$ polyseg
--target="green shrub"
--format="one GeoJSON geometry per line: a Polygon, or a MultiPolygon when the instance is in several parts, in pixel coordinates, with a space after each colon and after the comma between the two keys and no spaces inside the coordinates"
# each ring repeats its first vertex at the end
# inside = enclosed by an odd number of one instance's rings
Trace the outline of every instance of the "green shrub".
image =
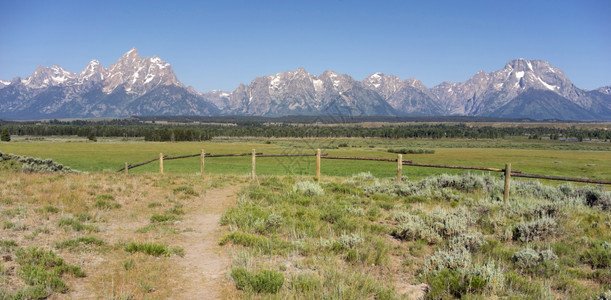
{"type": "Polygon", "coordinates": [[[428,299],[440,299],[461,298],[470,293],[477,293],[483,291],[487,283],[481,276],[464,274],[457,270],[444,269],[444,270],[430,274],[426,279],[430,287],[428,294],[426,295],[428,299]]]}
{"type": "Polygon", "coordinates": [[[514,252],[513,260],[516,265],[517,266],[521,268],[529,268],[534,267],[539,264],[540,260],[540,257],[538,252],[528,247],[515,253],[514,252]]]}
{"type": "Polygon", "coordinates": [[[336,204],[331,204],[320,214],[320,219],[329,223],[334,224],[341,220],[345,216],[345,212],[344,208],[336,204]]]}
{"type": "Polygon", "coordinates": [[[18,244],[13,240],[6,240],[2,239],[1,241],[0,239],[0,252],[7,253],[13,252],[18,246],[18,244]]]}
{"type": "Polygon", "coordinates": [[[67,248],[73,249],[77,247],[82,244],[84,245],[88,245],[101,246],[105,244],[102,240],[92,236],[84,236],[86,237],[81,237],[74,239],[66,240],[61,242],[57,242],[56,244],[56,248],[60,249],[67,248]]]}
{"type": "Polygon", "coordinates": [[[389,149],[386,151],[390,153],[405,154],[434,154],[435,152],[435,150],[425,149],[408,149],[405,148],[401,149],[389,149]]]}
{"type": "Polygon", "coordinates": [[[452,211],[441,208],[437,208],[432,213],[424,218],[417,215],[413,215],[406,212],[395,214],[395,220],[399,221],[399,225],[393,233],[395,237],[406,240],[424,239],[431,244],[441,243],[443,237],[457,236],[462,233],[467,231],[475,222],[475,218],[469,210],[462,208],[452,211]]]}
{"type": "Polygon", "coordinates": [[[525,207],[523,212],[521,213],[524,217],[531,218],[543,218],[547,217],[550,218],[554,218],[560,216],[562,212],[562,208],[563,204],[558,202],[546,202],[544,203],[536,203],[532,205],[525,207]]]}
{"type": "Polygon", "coordinates": [[[436,244],[442,242],[442,237],[432,228],[419,216],[415,215],[411,215],[406,213],[406,214],[400,216],[401,223],[398,226],[392,233],[394,237],[404,240],[412,240],[421,239],[426,241],[430,244],[436,244]]]}
{"type": "Polygon", "coordinates": [[[78,231],[83,231],[96,232],[100,230],[96,227],[96,226],[88,224],[84,224],[76,220],[74,220],[70,218],[61,218],[58,222],[58,226],[63,227],[71,227],[73,230],[78,231]]]}
{"type": "Polygon", "coordinates": [[[604,210],[608,211],[611,210],[611,193],[600,189],[596,189],[585,187],[581,192],[584,196],[585,202],[588,206],[595,207],[599,207],[604,210]]]}
{"type": "Polygon", "coordinates": [[[461,207],[453,211],[442,208],[436,208],[432,213],[428,222],[433,229],[440,235],[446,237],[455,236],[467,231],[475,222],[477,218],[470,210],[464,207],[461,207]]]}
{"type": "Polygon", "coordinates": [[[220,245],[224,245],[231,241],[234,244],[258,249],[266,253],[270,253],[277,250],[281,251],[290,247],[292,245],[285,241],[279,240],[272,240],[267,238],[263,236],[240,232],[236,231],[228,234],[223,237],[219,243],[220,245]]]}
{"type": "Polygon", "coordinates": [[[291,288],[299,293],[304,293],[308,294],[321,289],[322,285],[321,281],[318,279],[316,275],[312,274],[299,274],[293,277],[291,281],[291,288]]]}
{"type": "Polygon", "coordinates": [[[18,292],[17,295],[24,298],[32,299],[40,299],[48,297],[54,292],[65,292],[68,288],[61,276],[64,274],[70,274],[76,277],[84,277],[85,274],[80,267],[67,265],[63,259],[50,250],[46,250],[39,248],[33,248],[23,249],[21,248],[16,251],[17,262],[21,265],[17,273],[23,279],[25,283],[31,286],[18,292]]]}
{"type": "Polygon", "coordinates": [[[107,200],[99,199],[98,199],[94,204],[96,208],[101,209],[116,209],[121,207],[122,205],[119,203],[112,202],[107,200]]]}
{"type": "Polygon", "coordinates": [[[261,270],[256,273],[252,273],[242,268],[233,268],[231,274],[231,276],[236,284],[236,288],[243,290],[251,290],[257,293],[270,293],[275,294],[280,290],[284,282],[284,276],[279,272],[271,270],[261,270]]]}
{"type": "Polygon", "coordinates": [[[483,237],[483,235],[479,232],[467,232],[469,233],[464,233],[450,239],[449,243],[450,249],[457,249],[464,248],[470,251],[474,251],[486,244],[486,242],[483,237]]]}
{"type": "Polygon", "coordinates": [[[590,265],[594,268],[602,269],[611,267],[611,243],[607,242],[603,242],[601,243],[597,243],[590,249],[584,252],[584,253],[581,257],[582,261],[590,265]]]}
{"type": "Polygon", "coordinates": [[[182,209],[175,207],[172,208],[165,211],[166,214],[180,215],[184,215],[185,213],[186,212],[182,209]]]}
{"type": "Polygon", "coordinates": [[[461,268],[465,268],[471,265],[471,255],[466,249],[462,248],[463,249],[455,250],[451,251],[439,250],[432,256],[426,260],[423,266],[423,273],[428,273],[436,271],[445,269],[449,269],[453,270],[461,268]]]}
{"type": "Polygon", "coordinates": [[[320,184],[314,182],[306,181],[300,181],[293,185],[293,191],[296,192],[300,193],[306,196],[320,196],[324,194],[324,191],[320,185],[320,184]]]}
{"type": "Polygon", "coordinates": [[[2,229],[7,230],[7,229],[11,229],[16,227],[16,224],[12,222],[5,220],[4,220],[2,225],[2,229]]]}
{"type": "Polygon", "coordinates": [[[145,242],[141,243],[131,242],[125,247],[125,251],[132,253],[139,252],[147,254],[153,256],[164,256],[168,257],[174,254],[181,256],[184,256],[184,249],[177,247],[169,247],[168,245],[156,243],[149,243],[145,242]]]}
{"type": "Polygon", "coordinates": [[[348,195],[358,195],[362,194],[362,191],[353,187],[349,186],[348,184],[342,183],[341,183],[330,182],[325,184],[325,189],[333,193],[336,193],[348,195]]]}
{"type": "Polygon", "coordinates": [[[162,205],[162,203],[158,202],[150,202],[147,206],[148,208],[161,207],[162,205]]]}
{"type": "Polygon", "coordinates": [[[59,211],[59,209],[57,207],[48,205],[43,207],[43,211],[49,213],[58,213],[59,211]]]}
{"type": "Polygon", "coordinates": [[[258,293],[277,293],[283,285],[284,281],[284,277],[281,273],[271,270],[262,270],[252,276],[250,282],[250,283],[254,291],[258,293]]]}
{"type": "Polygon", "coordinates": [[[606,268],[608,269],[598,269],[588,275],[588,279],[595,281],[601,284],[611,286],[611,268],[606,268]]]}
{"type": "Polygon", "coordinates": [[[527,248],[515,253],[512,258],[516,266],[531,273],[548,278],[557,272],[558,264],[554,261],[558,260],[558,256],[551,250],[545,250],[538,252],[530,248],[527,248]]]}
{"type": "Polygon", "coordinates": [[[18,290],[14,293],[10,293],[2,288],[0,288],[0,299],[14,300],[27,299],[47,299],[51,293],[49,289],[42,285],[38,285],[34,286],[27,286],[18,290]]]}
{"type": "Polygon", "coordinates": [[[178,220],[178,218],[176,215],[172,214],[162,214],[164,215],[157,214],[153,214],[155,215],[151,216],[150,221],[153,223],[157,223],[170,222],[178,220]]]}
{"type": "Polygon", "coordinates": [[[93,220],[93,216],[87,213],[77,213],[73,215],[77,220],[81,222],[85,222],[93,220]]]}
{"type": "Polygon", "coordinates": [[[110,194],[100,194],[96,196],[96,200],[102,200],[111,201],[115,200],[115,196],[114,196],[110,194]]]}
{"type": "Polygon", "coordinates": [[[134,259],[130,258],[122,263],[123,267],[126,271],[128,271],[134,268],[135,264],[135,263],[134,259]]]}
{"type": "Polygon", "coordinates": [[[10,142],[11,139],[10,134],[7,128],[2,128],[1,132],[0,133],[0,141],[6,142],[10,142]]]}
{"type": "Polygon", "coordinates": [[[433,299],[462,298],[470,294],[481,294],[485,291],[489,291],[493,293],[502,289],[504,285],[505,279],[503,270],[499,268],[492,262],[485,265],[468,266],[453,268],[444,268],[433,272],[427,273],[425,277],[430,286],[429,293],[426,295],[427,299],[433,299]]]}
{"type": "Polygon", "coordinates": [[[177,193],[183,193],[186,195],[195,196],[199,196],[199,192],[198,194],[192,187],[185,186],[181,186],[176,188],[172,191],[176,194],[177,193]]]}
{"type": "Polygon", "coordinates": [[[354,233],[350,234],[343,234],[339,237],[337,241],[339,248],[344,249],[351,249],[356,247],[364,242],[364,240],[362,236],[358,234],[354,233]]]}
{"type": "Polygon", "coordinates": [[[367,212],[366,214],[368,219],[371,221],[375,221],[379,219],[382,214],[381,213],[380,209],[376,206],[372,206],[367,212]]]}
{"type": "Polygon", "coordinates": [[[283,219],[282,216],[273,213],[271,214],[270,214],[265,222],[265,229],[273,231],[280,227],[283,223],[283,219]]]}
{"type": "Polygon", "coordinates": [[[539,241],[554,234],[556,226],[556,222],[553,218],[545,217],[538,220],[526,223],[520,223],[515,226],[513,234],[513,239],[523,242],[539,241]]]}
{"type": "Polygon", "coordinates": [[[236,285],[236,288],[240,290],[244,290],[250,288],[250,274],[246,269],[242,268],[233,268],[231,274],[231,276],[234,281],[236,285]]]}

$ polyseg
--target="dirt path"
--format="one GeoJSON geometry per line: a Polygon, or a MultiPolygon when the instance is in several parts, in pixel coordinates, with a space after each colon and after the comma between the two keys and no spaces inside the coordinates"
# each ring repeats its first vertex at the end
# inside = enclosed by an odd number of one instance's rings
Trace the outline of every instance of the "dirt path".
{"type": "Polygon", "coordinates": [[[183,275],[177,283],[172,299],[221,299],[222,291],[230,284],[225,275],[231,264],[231,259],[226,250],[220,247],[218,243],[222,235],[219,224],[222,213],[235,202],[235,195],[239,188],[233,188],[207,191],[203,198],[204,203],[196,210],[186,215],[182,222],[181,227],[187,229],[175,243],[185,248],[185,257],[177,260],[178,267],[183,275]]]}

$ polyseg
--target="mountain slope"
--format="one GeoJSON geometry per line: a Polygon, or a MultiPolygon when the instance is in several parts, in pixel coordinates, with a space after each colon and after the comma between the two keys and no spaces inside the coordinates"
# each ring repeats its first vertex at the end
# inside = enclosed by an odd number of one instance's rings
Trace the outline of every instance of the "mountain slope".
{"type": "Polygon", "coordinates": [[[594,120],[598,117],[569,100],[551,91],[541,90],[529,89],[496,110],[487,114],[487,116],[510,118],[531,118],[540,120],[545,119],[574,120],[594,120]]]}
{"type": "Polygon", "coordinates": [[[413,79],[402,80],[396,76],[379,73],[374,73],[363,80],[363,85],[376,92],[381,96],[396,110],[402,115],[425,116],[431,116],[440,115],[444,109],[439,105],[436,97],[419,80],[413,79]]]}

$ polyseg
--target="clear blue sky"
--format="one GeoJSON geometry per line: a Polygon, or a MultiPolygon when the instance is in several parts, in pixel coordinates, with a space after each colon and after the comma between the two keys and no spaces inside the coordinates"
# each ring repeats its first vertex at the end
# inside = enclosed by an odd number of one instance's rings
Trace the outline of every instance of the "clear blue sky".
{"type": "Polygon", "coordinates": [[[611,0],[542,1],[535,0],[501,1],[350,1],[346,0],[308,1],[219,1],[32,1],[0,0],[0,79],[9,80],[16,76],[28,77],[38,65],[49,66],[57,64],[70,71],[79,73],[91,59],[98,59],[106,68],[132,47],[136,47],[143,57],[157,55],[172,65],[180,81],[201,91],[219,89],[232,91],[241,83],[249,84],[254,77],[303,68],[317,75],[327,70],[348,74],[359,80],[375,72],[397,75],[404,79],[412,77],[422,80],[426,86],[431,87],[443,81],[459,82],[466,80],[480,70],[490,72],[501,68],[513,58],[542,59],[562,69],[579,88],[592,89],[611,84],[611,0]]]}

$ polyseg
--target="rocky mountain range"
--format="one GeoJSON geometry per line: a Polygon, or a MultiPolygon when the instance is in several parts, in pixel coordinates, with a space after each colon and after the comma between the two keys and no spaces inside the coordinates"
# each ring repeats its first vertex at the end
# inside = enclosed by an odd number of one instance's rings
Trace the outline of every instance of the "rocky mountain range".
{"type": "Polygon", "coordinates": [[[83,118],[88,117],[121,117],[135,115],[216,115],[221,111],[213,104],[206,100],[194,89],[185,87],[177,78],[170,64],[155,56],[151,58],[141,58],[135,48],[126,53],[107,69],[96,60],[92,60],[81,73],[77,74],[67,71],[56,65],[49,67],[38,67],[31,76],[24,79],[18,77],[9,82],[0,81],[0,118],[13,119],[83,118]]]}
{"type": "Polygon", "coordinates": [[[376,116],[439,116],[452,115],[571,120],[611,120],[611,86],[588,91],[575,87],[562,71],[541,60],[516,59],[507,63],[504,68],[490,73],[480,71],[468,80],[460,83],[444,82],[430,89],[416,79],[403,80],[396,76],[375,73],[361,81],[333,71],[327,71],[318,76],[308,73],[304,68],[256,78],[248,85],[240,84],[233,92],[216,90],[202,93],[183,85],[177,78],[171,66],[158,57],[141,58],[135,48],[126,53],[107,69],[94,59],[78,74],[67,71],[56,65],[51,67],[38,67],[31,76],[7,81],[0,80],[0,118],[11,119],[85,118],[98,117],[123,117],[135,115],[245,115],[268,116],[306,115],[376,116]]]}

